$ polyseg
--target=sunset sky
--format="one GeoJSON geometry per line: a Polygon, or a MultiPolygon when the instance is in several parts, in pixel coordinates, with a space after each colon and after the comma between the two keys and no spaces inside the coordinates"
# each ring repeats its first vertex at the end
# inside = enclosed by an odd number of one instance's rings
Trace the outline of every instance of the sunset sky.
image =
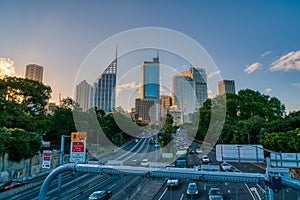
{"type": "MultiPolygon", "coordinates": [[[[128,51],[130,45],[138,41],[150,40],[151,35],[140,35],[126,43],[120,39],[112,40],[110,47],[104,47],[105,42],[126,31],[136,29],[140,30],[145,27],[157,27],[158,29],[174,31],[200,45],[213,61],[215,69],[207,69],[209,79],[218,74],[219,78],[235,80],[236,91],[247,88],[278,98],[285,104],[287,111],[300,109],[300,1],[261,1],[257,0],[249,1],[182,1],[177,0],[159,1],[118,0],[114,1],[104,0],[95,1],[67,0],[62,1],[14,0],[1,0],[0,25],[0,77],[5,73],[9,75],[25,76],[25,65],[33,63],[44,66],[44,83],[52,87],[52,100],[57,100],[60,92],[62,97],[73,96],[74,89],[79,82],[78,75],[85,63],[89,62],[89,56],[98,48],[105,48],[99,56],[99,62],[94,60],[94,67],[99,72],[84,71],[91,76],[89,81],[91,85],[115,57],[115,51],[117,44],[120,57],[118,76],[119,80],[118,93],[124,99],[128,93],[131,97],[116,103],[126,107],[134,106],[129,103],[125,105],[124,102],[130,102],[132,97],[138,94],[138,89],[140,77],[140,66],[144,60],[150,60],[159,52],[161,62],[167,71],[173,69],[175,73],[186,70],[189,66],[208,67],[199,55],[198,59],[186,60],[186,56],[173,54],[167,51],[152,49],[128,51]]],[[[173,44],[172,48],[180,47],[184,48],[184,40],[177,39],[176,33],[173,37],[165,39],[166,45],[173,44]]],[[[214,83],[209,86],[210,96],[217,95],[217,87],[214,83]]],[[[172,73],[161,72],[162,79],[171,78],[172,73]]],[[[171,79],[162,91],[169,94],[171,79]]],[[[153,43],[161,38],[153,37],[153,43]]]]}

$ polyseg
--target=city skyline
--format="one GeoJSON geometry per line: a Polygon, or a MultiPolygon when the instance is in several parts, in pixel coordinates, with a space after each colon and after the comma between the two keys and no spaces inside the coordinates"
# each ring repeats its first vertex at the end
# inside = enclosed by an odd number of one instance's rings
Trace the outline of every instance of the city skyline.
{"type": "MultiPolygon", "coordinates": [[[[111,36],[134,28],[151,27],[161,27],[177,31],[187,35],[203,46],[203,47],[215,62],[219,70],[213,71],[207,70],[207,76],[209,80],[214,74],[219,74],[224,79],[235,80],[236,92],[248,88],[279,99],[286,106],[286,110],[300,110],[300,82],[299,78],[300,68],[299,61],[300,57],[299,42],[300,29],[297,25],[300,18],[299,10],[300,2],[268,1],[237,2],[230,4],[221,1],[209,2],[200,2],[194,1],[187,3],[176,1],[159,2],[159,6],[153,2],[110,2],[106,1],[85,3],[81,1],[74,2],[70,4],[66,2],[4,1],[0,19],[3,28],[0,34],[0,58],[14,60],[14,70],[9,66],[1,65],[1,73],[8,69],[16,72],[10,74],[24,77],[26,64],[34,63],[44,67],[44,83],[51,86],[53,90],[52,99],[58,101],[59,93],[64,97],[70,96],[74,98],[74,90],[79,82],[74,83],[76,79],[76,74],[87,56],[96,46],[111,36]],[[155,10],[161,15],[157,16],[140,15],[140,11],[145,8],[155,10]],[[115,11],[113,16],[109,15],[111,10],[115,11]]],[[[104,55],[105,59],[99,59],[100,73],[114,58],[114,50],[108,48],[104,55]]],[[[119,93],[138,88],[138,80],[119,84],[119,93]]],[[[168,65],[184,72],[189,67],[188,63],[172,61],[168,65]]],[[[154,55],[147,53],[148,57],[144,57],[146,53],[134,59],[131,66],[141,65],[141,61],[150,59],[154,55]]],[[[217,85],[208,88],[210,97],[218,94],[217,85]]],[[[119,43],[120,53],[126,44],[119,43]]],[[[207,67],[194,62],[197,67],[207,67]]],[[[161,62],[168,63],[167,58],[161,62]]],[[[122,58],[119,63],[122,68],[122,58]]]]}

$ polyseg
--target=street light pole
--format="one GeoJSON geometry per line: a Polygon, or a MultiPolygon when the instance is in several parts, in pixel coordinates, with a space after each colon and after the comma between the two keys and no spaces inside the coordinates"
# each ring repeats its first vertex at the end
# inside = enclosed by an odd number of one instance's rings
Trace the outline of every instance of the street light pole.
{"type": "MultiPolygon", "coordinates": [[[[63,138],[68,137],[69,137],[71,136],[61,135],[61,142],[60,157],[60,165],[61,167],[64,163],[63,156],[64,158],[64,143],[65,139],[63,138]]],[[[58,185],[58,194],[62,193],[61,192],[62,176],[62,174],[59,174],[58,185]]]]}

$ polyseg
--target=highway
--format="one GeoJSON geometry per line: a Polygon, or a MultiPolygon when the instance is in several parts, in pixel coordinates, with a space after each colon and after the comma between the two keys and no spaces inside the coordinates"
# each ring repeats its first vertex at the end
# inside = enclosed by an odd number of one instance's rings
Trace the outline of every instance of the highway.
{"type": "MultiPolygon", "coordinates": [[[[155,180],[137,176],[130,175],[121,177],[117,176],[110,176],[105,174],[71,173],[64,173],[63,178],[61,194],[58,194],[57,185],[57,179],[52,182],[47,194],[47,199],[87,199],[90,194],[97,190],[108,190],[112,191],[112,199],[131,199],[178,200],[188,199],[186,195],[187,184],[191,182],[196,182],[198,186],[200,194],[198,198],[191,199],[208,199],[208,192],[211,187],[219,187],[223,195],[224,199],[236,199],[249,200],[256,199],[250,188],[256,187],[259,190],[264,191],[261,186],[253,184],[231,183],[214,183],[204,182],[186,179],[181,180],[181,185],[177,188],[167,188],[166,184],[166,180],[162,179],[155,180]],[[75,191],[79,188],[86,188],[77,195],[75,191]]],[[[163,161],[161,149],[155,148],[153,144],[149,144],[147,138],[140,138],[138,142],[132,141],[118,150],[118,152],[107,155],[100,155],[96,157],[101,163],[106,163],[110,160],[118,161],[126,165],[131,165],[133,160],[140,161],[145,158],[149,159],[150,163],[163,161]]],[[[22,200],[33,199],[37,199],[40,187],[45,177],[41,177],[33,181],[40,183],[37,187],[31,188],[19,195],[8,199],[18,199],[22,200]]],[[[229,163],[234,169],[242,172],[261,173],[265,173],[265,169],[254,164],[248,163],[229,163]]],[[[275,193],[275,200],[294,199],[298,198],[296,190],[285,190],[275,193]]],[[[203,154],[192,153],[188,155],[188,164],[190,168],[201,164],[204,165],[201,160],[203,154]]],[[[200,146],[186,138],[184,131],[177,136],[184,139],[181,140],[190,144],[195,149],[200,146]]],[[[216,160],[216,156],[214,150],[207,154],[211,160],[210,165],[218,165],[221,163],[216,160]]]]}

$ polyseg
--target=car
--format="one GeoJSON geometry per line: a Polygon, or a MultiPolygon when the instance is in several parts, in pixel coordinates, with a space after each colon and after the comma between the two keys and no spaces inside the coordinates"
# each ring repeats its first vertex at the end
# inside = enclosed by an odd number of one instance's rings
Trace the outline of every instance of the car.
{"type": "Polygon", "coordinates": [[[197,154],[201,154],[202,152],[201,148],[197,148],[196,151],[197,154]]]}
{"type": "Polygon", "coordinates": [[[208,195],[209,200],[223,200],[223,197],[221,193],[219,188],[210,188],[208,195]]]}
{"type": "Polygon", "coordinates": [[[231,170],[231,166],[226,162],[224,162],[220,164],[221,169],[226,172],[231,170]]]}
{"type": "Polygon", "coordinates": [[[188,147],[187,153],[190,154],[194,154],[195,152],[195,150],[194,149],[190,147],[189,149],[188,147]]]}
{"type": "Polygon", "coordinates": [[[135,141],[137,144],[139,140],[137,139],[135,139],[135,141]]]}
{"type": "Polygon", "coordinates": [[[1,184],[0,188],[0,192],[9,190],[15,188],[28,184],[28,182],[26,181],[12,181],[14,180],[6,182],[2,184],[1,184]]]}
{"type": "Polygon", "coordinates": [[[143,159],[141,162],[141,166],[144,167],[148,167],[149,165],[149,160],[147,159],[143,159]]]}
{"type": "Polygon", "coordinates": [[[107,200],[111,198],[112,197],[112,193],[111,191],[107,191],[103,190],[101,191],[96,191],[91,194],[88,199],[91,200],[107,200]]]}
{"type": "Polygon", "coordinates": [[[203,163],[209,163],[210,161],[209,157],[207,155],[203,155],[202,160],[203,163]]]}
{"type": "Polygon", "coordinates": [[[138,160],[134,159],[133,161],[132,159],[131,165],[134,166],[139,166],[140,164],[140,162],[138,160]]]}
{"type": "Polygon", "coordinates": [[[179,187],[181,182],[181,180],[179,179],[168,179],[167,182],[167,186],[168,188],[175,187],[179,187]]]}
{"type": "Polygon", "coordinates": [[[154,148],[159,148],[160,147],[159,144],[156,143],[154,146],[154,148]]]}
{"type": "Polygon", "coordinates": [[[188,184],[188,189],[187,187],[186,193],[187,197],[199,197],[199,192],[197,184],[194,182],[188,184]]]}

